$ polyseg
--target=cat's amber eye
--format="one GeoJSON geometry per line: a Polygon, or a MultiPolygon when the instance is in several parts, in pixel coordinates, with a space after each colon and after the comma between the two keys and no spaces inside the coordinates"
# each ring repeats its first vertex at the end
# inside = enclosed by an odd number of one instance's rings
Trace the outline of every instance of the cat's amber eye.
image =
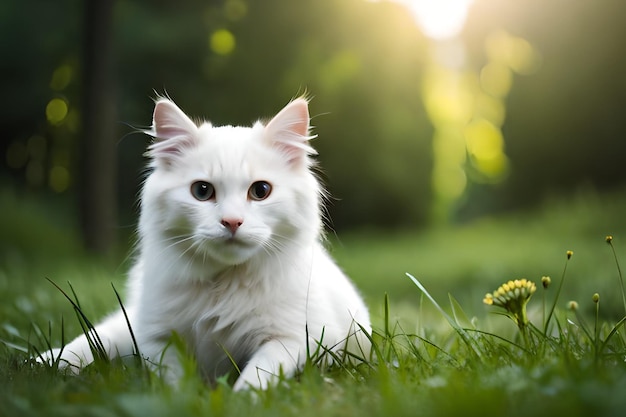
{"type": "Polygon", "coordinates": [[[205,181],[195,181],[191,186],[191,193],[193,197],[200,201],[206,201],[212,199],[215,195],[215,191],[213,185],[205,181]]]}
{"type": "Polygon", "coordinates": [[[270,194],[272,190],[271,186],[268,182],[264,181],[257,181],[252,184],[249,189],[248,194],[249,198],[256,201],[260,201],[266,199],[270,194]]]}

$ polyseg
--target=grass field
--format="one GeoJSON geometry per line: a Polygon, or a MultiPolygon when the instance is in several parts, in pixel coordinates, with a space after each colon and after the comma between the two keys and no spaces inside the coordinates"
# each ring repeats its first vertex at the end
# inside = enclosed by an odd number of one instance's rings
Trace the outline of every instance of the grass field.
{"type": "Polygon", "coordinates": [[[114,416],[157,416],[328,415],[335,416],[569,415],[621,415],[626,407],[626,399],[622,394],[626,381],[626,338],[620,320],[626,315],[617,261],[626,263],[626,192],[598,195],[588,191],[570,199],[554,201],[533,212],[491,218],[445,229],[419,231],[365,231],[331,236],[328,248],[361,290],[370,305],[375,325],[373,340],[378,354],[368,363],[356,367],[327,369],[307,368],[297,377],[259,394],[234,393],[226,382],[207,388],[191,370],[176,389],[167,386],[153,374],[132,362],[93,365],[78,376],[63,375],[54,369],[29,363],[34,348],[45,349],[47,339],[60,344],[63,330],[66,340],[79,334],[80,326],[71,306],[45,277],[69,291],[69,281],[87,315],[94,321],[118,305],[111,283],[123,293],[126,259],[96,260],[82,253],[63,216],[56,217],[54,208],[2,194],[3,209],[0,268],[0,401],[0,416],[114,416]],[[538,287],[528,304],[530,323],[520,329],[511,319],[495,313],[506,310],[483,304],[483,297],[506,281],[523,277],[533,281],[538,287]],[[405,275],[410,272],[434,298],[434,303],[405,275]],[[556,298],[556,309],[545,332],[544,321],[556,298]],[[546,290],[541,286],[541,276],[550,276],[552,283],[546,290]],[[567,308],[571,299],[579,303],[576,311],[567,308]],[[612,247],[605,242],[605,235],[613,235],[612,247]],[[591,300],[595,292],[601,297],[597,304],[591,300]]]}

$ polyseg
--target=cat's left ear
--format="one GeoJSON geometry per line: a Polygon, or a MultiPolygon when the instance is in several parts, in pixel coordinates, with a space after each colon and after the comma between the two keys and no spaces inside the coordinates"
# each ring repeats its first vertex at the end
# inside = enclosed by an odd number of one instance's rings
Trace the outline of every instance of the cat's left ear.
{"type": "Polygon", "coordinates": [[[307,143],[316,136],[310,134],[310,122],[307,99],[301,97],[292,101],[283,108],[265,127],[264,137],[275,147],[281,150],[287,159],[289,164],[294,167],[300,167],[308,165],[308,155],[315,155],[317,152],[307,143]]]}

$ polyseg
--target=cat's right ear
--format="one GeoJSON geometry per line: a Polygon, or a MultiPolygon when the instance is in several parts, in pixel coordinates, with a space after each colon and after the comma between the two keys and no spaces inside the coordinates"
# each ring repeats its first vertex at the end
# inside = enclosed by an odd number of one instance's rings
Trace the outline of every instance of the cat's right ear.
{"type": "Polygon", "coordinates": [[[156,161],[164,163],[168,165],[181,154],[184,149],[193,146],[196,139],[198,127],[175,103],[168,99],[164,98],[160,98],[156,101],[153,116],[152,128],[145,132],[154,138],[154,142],[149,146],[147,154],[156,161]]]}

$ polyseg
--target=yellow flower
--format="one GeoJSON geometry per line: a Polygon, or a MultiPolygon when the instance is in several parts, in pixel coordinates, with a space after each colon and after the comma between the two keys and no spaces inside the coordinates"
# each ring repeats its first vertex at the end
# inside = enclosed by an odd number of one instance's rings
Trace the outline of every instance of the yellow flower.
{"type": "Polygon", "coordinates": [[[544,288],[545,289],[547,289],[551,283],[551,278],[548,276],[542,276],[541,281],[544,288]]]}
{"type": "Polygon", "coordinates": [[[503,284],[492,293],[486,294],[483,300],[484,304],[498,306],[504,308],[522,329],[528,322],[526,311],[526,305],[532,294],[536,291],[536,287],[535,283],[524,278],[521,279],[511,280],[503,284]]]}
{"type": "Polygon", "coordinates": [[[610,244],[612,242],[613,238],[613,236],[612,235],[608,235],[605,237],[605,241],[610,244]]]}
{"type": "Polygon", "coordinates": [[[494,301],[493,302],[493,297],[491,293],[488,293],[483,300],[484,303],[488,305],[493,305],[494,301]]]}
{"type": "Polygon", "coordinates": [[[573,251],[569,250],[566,252],[567,258],[568,259],[570,259],[573,255],[573,251]]]}

